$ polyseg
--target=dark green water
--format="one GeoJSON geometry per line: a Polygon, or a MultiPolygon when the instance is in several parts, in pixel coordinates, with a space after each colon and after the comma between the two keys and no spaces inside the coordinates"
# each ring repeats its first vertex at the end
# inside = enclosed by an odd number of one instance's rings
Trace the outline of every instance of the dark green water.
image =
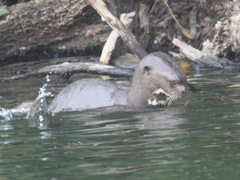
{"type": "MultiPolygon", "coordinates": [[[[240,84],[239,74],[219,73],[188,77],[202,90],[196,93],[190,93],[173,107],[159,110],[151,110],[139,112],[134,111],[123,111],[107,112],[103,110],[98,110],[85,112],[59,113],[54,116],[44,115],[44,119],[41,123],[38,118],[27,119],[24,115],[6,119],[0,116],[0,180],[5,179],[116,179],[219,179],[238,179],[240,175],[240,88],[230,88],[229,85],[240,84]]],[[[42,87],[44,79],[33,79],[21,80],[8,83],[0,83],[0,106],[9,109],[26,100],[33,100],[37,96],[39,88],[42,87]]],[[[54,93],[67,84],[56,79],[51,81],[48,90],[54,93]]]]}

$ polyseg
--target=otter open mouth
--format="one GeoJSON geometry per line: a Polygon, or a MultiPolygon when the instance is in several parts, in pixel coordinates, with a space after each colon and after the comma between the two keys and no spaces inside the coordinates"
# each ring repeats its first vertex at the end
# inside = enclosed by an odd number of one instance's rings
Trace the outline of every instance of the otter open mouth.
{"type": "Polygon", "coordinates": [[[155,91],[152,94],[152,98],[148,100],[148,105],[152,107],[163,107],[170,106],[174,100],[175,101],[178,98],[176,97],[175,97],[169,94],[162,89],[159,89],[155,91]]]}

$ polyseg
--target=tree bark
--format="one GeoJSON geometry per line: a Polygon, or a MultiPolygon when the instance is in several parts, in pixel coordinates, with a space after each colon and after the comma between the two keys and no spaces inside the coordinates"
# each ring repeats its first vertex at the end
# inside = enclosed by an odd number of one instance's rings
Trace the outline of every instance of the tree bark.
{"type": "Polygon", "coordinates": [[[14,61],[29,61],[41,59],[49,59],[61,57],[71,56],[71,54],[89,55],[91,53],[100,52],[103,44],[111,30],[108,25],[102,22],[100,18],[96,17],[98,15],[86,0],[50,0],[46,1],[40,1],[37,3],[33,1],[26,3],[20,3],[11,8],[6,20],[0,21],[0,66],[6,64],[12,63],[14,61]]]}

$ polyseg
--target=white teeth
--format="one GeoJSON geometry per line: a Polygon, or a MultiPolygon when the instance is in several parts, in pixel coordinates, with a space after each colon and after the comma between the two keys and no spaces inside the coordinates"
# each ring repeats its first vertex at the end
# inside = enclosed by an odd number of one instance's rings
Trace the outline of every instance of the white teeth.
{"type": "Polygon", "coordinates": [[[172,103],[174,101],[179,98],[175,97],[177,96],[172,96],[164,91],[163,89],[159,89],[155,91],[151,94],[153,95],[157,95],[158,97],[156,100],[155,97],[152,101],[152,99],[150,99],[146,102],[148,102],[148,105],[153,106],[160,106],[160,105],[169,107],[172,103]],[[159,100],[157,102],[157,99],[161,99],[159,100]]]}
{"type": "Polygon", "coordinates": [[[159,95],[161,93],[165,94],[167,96],[172,96],[166,92],[162,89],[161,88],[157,90],[152,93],[154,96],[154,94],[159,95]]]}
{"type": "Polygon", "coordinates": [[[165,105],[166,101],[158,101],[155,99],[153,100],[148,100],[148,105],[154,106],[161,105],[165,105]]]}

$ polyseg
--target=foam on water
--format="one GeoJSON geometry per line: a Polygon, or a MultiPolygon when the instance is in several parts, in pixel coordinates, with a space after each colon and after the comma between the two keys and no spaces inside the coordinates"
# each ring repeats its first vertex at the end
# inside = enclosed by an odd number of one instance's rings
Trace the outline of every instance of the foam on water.
{"type": "Polygon", "coordinates": [[[2,116],[5,120],[9,120],[12,119],[13,116],[12,113],[11,109],[7,109],[0,107],[0,116],[2,116]]]}

